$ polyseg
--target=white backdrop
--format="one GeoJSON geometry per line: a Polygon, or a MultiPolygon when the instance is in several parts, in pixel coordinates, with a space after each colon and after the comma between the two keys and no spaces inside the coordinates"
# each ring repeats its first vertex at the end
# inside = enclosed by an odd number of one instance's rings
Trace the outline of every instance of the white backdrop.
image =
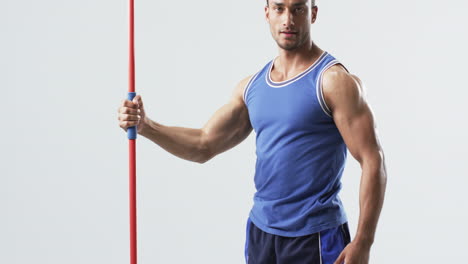
{"type": "MultiPolygon", "coordinates": [[[[127,1],[1,0],[0,17],[0,88],[2,92],[0,152],[0,263],[19,264],[54,264],[129,263],[127,140],[117,121],[117,109],[127,90],[127,1]]],[[[466,12],[468,4],[462,1],[422,1],[323,0],[319,2],[319,17],[312,29],[313,38],[319,46],[333,54],[366,83],[369,101],[375,113],[388,168],[388,182],[386,199],[372,252],[371,263],[459,263],[464,261],[468,235],[467,158],[467,89],[465,67],[468,45],[466,12]]],[[[264,1],[150,1],[136,0],[137,92],[143,96],[149,116],[166,125],[201,127],[215,111],[228,100],[234,87],[239,80],[255,72],[278,53],[263,17],[264,1]]],[[[242,263],[246,221],[254,193],[255,133],[242,144],[202,165],[178,159],[142,137],[138,141],[138,243],[139,263],[242,263]]],[[[359,166],[350,156],[343,179],[342,197],[349,217],[351,232],[354,236],[358,216],[359,166]]]]}

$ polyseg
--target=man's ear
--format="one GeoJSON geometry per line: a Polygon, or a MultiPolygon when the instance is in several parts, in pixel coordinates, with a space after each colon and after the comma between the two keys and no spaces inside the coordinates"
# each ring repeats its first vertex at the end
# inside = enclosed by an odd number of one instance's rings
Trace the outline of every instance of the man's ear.
{"type": "Polygon", "coordinates": [[[265,11],[265,17],[266,21],[270,22],[269,21],[269,7],[267,6],[266,5],[264,9],[265,11]]]}
{"type": "Polygon", "coordinates": [[[314,24],[317,18],[318,8],[319,7],[315,6],[313,7],[312,8],[312,13],[311,20],[311,24],[314,24]]]}

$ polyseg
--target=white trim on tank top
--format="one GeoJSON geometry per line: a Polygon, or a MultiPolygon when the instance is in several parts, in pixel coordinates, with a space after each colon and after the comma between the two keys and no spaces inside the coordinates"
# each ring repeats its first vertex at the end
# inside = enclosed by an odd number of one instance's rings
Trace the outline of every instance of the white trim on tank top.
{"type": "Polygon", "coordinates": [[[349,72],[347,68],[338,61],[338,60],[334,59],[328,63],[322,69],[319,73],[316,84],[316,91],[317,99],[322,109],[327,116],[332,117],[332,113],[326,102],[324,98],[322,81],[323,73],[330,68],[335,65],[340,65],[348,72],[349,72]]]}
{"type": "Polygon", "coordinates": [[[322,109],[327,116],[332,117],[332,114],[330,109],[327,105],[324,99],[322,84],[322,81],[323,73],[328,69],[334,65],[335,65],[339,62],[336,60],[332,60],[320,71],[316,82],[316,91],[317,99],[322,109]]]}
{"type": "Polygon", "coordinates": [[[243,95],[243,100],[245,105],[247,104],[246,99],[247,93],[251,86],[253,82],[254,82],[257,77],[257,76],[260,72],[260,71],[258,72],[250,78],[249,82],[247,84],[244,88],[243,95]]]}
{"type": "Polygon", "coordinates": [[[265,75],[265,80],[268,85],[273,88],[280,88],[286,86],[295,82],[299,80],[306,75],[316,68],[316,66],[321,63],[320,62],[324,60],[324,59],[328,53],[325,51],[323,51],[319,58],[312,63],[308,68],[295,76],[287,80],[280,82],[276,82],[272,80],[270,75],[274,64],[274,61],[278,58],[276,58],[272,61],[270,66],[266,74],[265,75]]]}

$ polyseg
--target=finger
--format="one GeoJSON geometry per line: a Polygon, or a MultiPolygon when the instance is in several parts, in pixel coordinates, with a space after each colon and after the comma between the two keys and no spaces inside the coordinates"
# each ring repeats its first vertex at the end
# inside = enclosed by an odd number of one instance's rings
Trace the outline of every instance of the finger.
{"type": "Polygon", "coordinates": [[[335,264],[342,264],[344,263],[345,255],[344,253],[341,253],[337,259],[334,263],[335,264]]]}
{"type": "Polygon", "coordinates": [[[138,108],[137,104],[136,104],[133,102],[129,100],[124,100],[122,103],[122,107],[128,107],[136,109],[138,108]]]}
{"type": "Polygon", "coordinates": [[[140,105],[144,104],[143,103],[141,95],[136,95],[133,100],[134,103],[138,103],[140,105]]]}
{"type": "Polygon", "coordinates": [[[137,126],[138,122],[136,121],[121,121],[120,123],[120,127],[125,129],[129,127],[137,126]]]}
{"type": "Polygon", "coordinates": [[[132,101],[133,103],[138,105],[139,97],[139,95],[138,95],[134,97],[132,101]]]}
{"type": "Polygon", "coordinates": [[[144,112],[144,108],[142,99],[141,95],[137,95],[133,100],[133,103],[138,105],[138,108],[143,110],[144,112]]]}
{"type": "Polygon", "coordinates": [[[140,109],[135,109],[127,107],[122,107],[120,108],[119,109],[119,113],[123,114],[127,114],[138,115],[142,112],[141,111],[140,109]]]}
{"type": "Polygon", "coordinates": [[[118,118],[122,121],[139,121],[141,119],[140,115],[136,115],[124,114],[120,114],[120,118],[118,118]]]}

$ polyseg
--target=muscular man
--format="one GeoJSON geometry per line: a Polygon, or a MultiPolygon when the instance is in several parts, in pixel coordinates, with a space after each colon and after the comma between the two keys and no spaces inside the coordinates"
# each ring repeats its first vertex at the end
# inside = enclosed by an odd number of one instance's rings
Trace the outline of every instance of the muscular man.
{"type": "Polygon", "coordinates": [[[254,204],[247,220],[245,252],[246,262],[256,264],[342,264],[368,264],[370,251],[383,202],[386,183],[386,174],[383,152],[378,140],[372,112],[365,99],[362,82],[331,55],[317,46],[311,39],[311,25],[316,21],[318,9],[313,0],[267,0],[265,13],[272,35],[278,46],[279,55],[256,73],[239,82],[232,94],[230,101],[219,109],[201,129],[165,126],[149,119],[145,112],[142,99],[139,95],[132,101],[125,100],[119,110],[120,127],[126,130],[130,126],[136,126],[139,134],[151,140],[169,152],[186,160],[203,163],[240,143],[255,129],[256,135],[256,150],[255,187],[254,204]],[[360,189],[360,214],[355,237],[351,241],[346,215],[338,194],[341,188],[341,179],[348,150],[360,164],[362,169],[360,189]]]}

